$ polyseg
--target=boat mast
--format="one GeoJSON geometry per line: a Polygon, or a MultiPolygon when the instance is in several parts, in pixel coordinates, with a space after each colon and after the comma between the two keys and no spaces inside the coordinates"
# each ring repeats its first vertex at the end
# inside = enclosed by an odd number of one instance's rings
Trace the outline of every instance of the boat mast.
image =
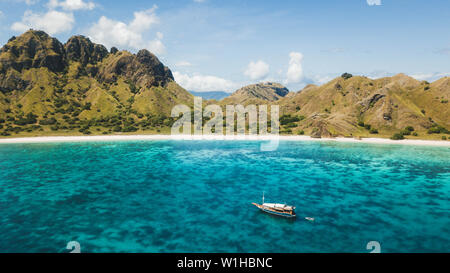
{"type": "Polygon", "coordinates": [[[263,191],[262,204],[264,204],[264,191],[263,191]]]}

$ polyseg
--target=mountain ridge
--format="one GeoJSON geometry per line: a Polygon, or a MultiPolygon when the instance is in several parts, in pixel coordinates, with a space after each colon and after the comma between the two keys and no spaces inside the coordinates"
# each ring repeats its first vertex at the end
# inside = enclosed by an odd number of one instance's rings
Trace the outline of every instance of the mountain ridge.
{"type": "MultiPolygon", "coordinates": [[[[0,136],[24,136],[74,134],[168,133],[175,119],[170,117],[172,108],[177,104],[193,105],[193,95],[176,83],[170,69],[159,61],[155,55],[144,49],[135,54],[113,47],[108,51],[104,46],[91,42],[89,38],[81,35],[73,36],[64,44],[42,31],[30,30],[17,37],[12,37],[0,50],[0,136]]],[[[280,105],[281,134],[306,134],[316,137],[380,137],[446,139],[450,129],[450,77],[445,77],[433,82],[419,81],[404,74],[375,79],[346,73],[322,85],[308,85],[298,92],[291,92],[281,84],[268,82],[244,86],[220,101],[206,100],[205,105],[214,103],[224,107],[228,104],[280,105]]]]}
{"type": "Polygon", "coordinates": [[[321,136],[374,136],[381,135],[387,137],[395,133],[409,133],[404,131],[406,127],[412,127],[416,130],[410,134],[421,134],[423,138],[430,129],[442,126],[446,128],[450,127],[450,107],[448,107],[448,99],[450,95],[450,86],[446,85],[447,80],[440,81],[443,88],[437,90],[435,84],[417,80],[404,74],[397,75],[373,80],[362,76],[354,76],[347,78],[339,77],[321,86],[308,86],[291,97],[279,101],[283,114],[297,115],[302,116],[303,120],[285,129],[299,129],[310,134],[314,131],[319,131],[321,136]]]}
{"type": "Polygon", "coordinates": [[[277,101],[289,94],[289,90],[281,84],[272,82],[263,82],[245,86],[239,89],[226,98],[221,101],[222,104],[248,104],[260,102],[264,101],[268,101],[272,102],[277,101]]]}
{"type": "Polygon", "coordinates": [[[170,116],[171,108],[178,104],[192,105],[192,95],[178,85],[175,81],[169,68],[163,65],[155,55],[146,50],[141,50],[135,54],[113,48],[109,52],[104,46],[93,43],[86,37],[79,35],[70,37],[65,45],[42,31],[30,30],[19,36],[11,38],[0,50],[0,122],[0,131],[2,135],[21,134],[34,132],[44,134],[74,131],[84,134],[90,134],[96,131],[106,134],[144,130],[165,130],[174,121],[170,116]]]}

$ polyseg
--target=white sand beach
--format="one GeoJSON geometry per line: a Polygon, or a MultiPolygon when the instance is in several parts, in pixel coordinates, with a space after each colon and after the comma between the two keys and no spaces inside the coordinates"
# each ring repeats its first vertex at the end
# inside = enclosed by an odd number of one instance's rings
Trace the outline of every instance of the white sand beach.
{"type": "Polygon", "coordinates": [[[287,136],[265,135],[261,136],[249,135],[225,136],[205,135],[109,135],[107,136],[59,136],[37,137],[11,138],[0,139],[0,144],[29,143],[43,143],[66,142],[84,142],[119,141],[129,141],[174,140],[222,140],[226,141],[237,140],[262,141],[274,140],[287,141],[319,141],[324,142],[328,141],[352,143],[386,144],[397,144],[423,146],[431,146],[450,147],[450,141],[426,140],[413,140],[409,139],[401,140],[394,140],[382,138],[362,138],[361,140],[353,138],[345,138],[341,137],[335,138],[312,138],[308,136],[287,136]]]}

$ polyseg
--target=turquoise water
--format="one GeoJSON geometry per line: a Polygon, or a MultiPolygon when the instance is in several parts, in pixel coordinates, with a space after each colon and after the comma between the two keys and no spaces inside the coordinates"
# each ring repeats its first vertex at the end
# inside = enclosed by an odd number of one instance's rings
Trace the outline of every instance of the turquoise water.
{"type": "Polygon", "coordinates": [[[380,241],[382,252],[450,252],[450,148],[335,143],[331,142],[282,142],[278,150],[273,152],[259,152],[259,142],[234,141],[138,141],[129,142],[29,144],[9,144],[0,146],[0,252],[67,252],[66,243],[74,240],[80,243],[82,252],[368,252],[365,247],[369,241],[380,241]],[[262,213],[252,206],[250,202],[260,202],[264,190],[267,202],[285,202],[296,206],[298,217],[295,221],[262,213]],[[315,222],[306,221],[303,217],[315,217],[315,222]]]}

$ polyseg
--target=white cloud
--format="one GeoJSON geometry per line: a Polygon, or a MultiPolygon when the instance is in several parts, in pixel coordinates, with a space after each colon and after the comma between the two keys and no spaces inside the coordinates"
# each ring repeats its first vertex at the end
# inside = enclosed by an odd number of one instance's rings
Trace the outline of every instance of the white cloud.
{"type": "Polygon", "coordinates": [[[139,50],[145,48],[157,54],[163,54],[165,51],[165,47],[162,41],[163,37],[163,34],[159,32],[156,33],[156,37],[152,40],[148,40],[143,37],[143,34],[147,34],[150,29],[155,25],[159,23],[159,19],[155,13],[156,7],[155,5],[153,8],[142,11],[134,12],[134,18],[131,22],[127,23],[110,19],[105,16],[101,17],[98,22],[93,25],[88,31],[88,35],[94,42],[103,44],[109,47],[113,46],[126,47],[139,50]]]}
{"type": "Polygon", "coordinates": [[[291,52],[289,56],[290,56],[289,67],[288,67],[286,83],[298,83],[302,80],[303,76],[303,67],[302,69],[303,54],[302,54],[298,52],[291,52]]]}
{"type": "Polygon", "coordinates": [[[21,21],[13,23],[11,29],[18,32],[23,32],[28,30],[31,28],[45,31],[51,35],[63,32],[70,31],[73,27],[75,20],[73,14],[59,11],[51,10],[44,14],[38,13],[34,13],[29,10],[24,13],[21,21]]]}
{"type": "Polygon", "coordinates": [[[175,80],[179,85],[188,90],[200,92],[211,91],[226,91],[230,92],[236,89],[236,84],[228,80],[219,77],[207,75],[202,75],[198,74],[194,75],[183,74],[179,72],[175,71],[173,75],[174,75],[175,80]]]}
{"type": "Polygon", "coordinates": [[[165,52],[165,46],[162,41],[163,37],[164,37],[162,33],[161,32],[157,32],[156,34],[156,38],[155,39],[148,42],[148,45],[144,48],[146,48],[150,51],[155,53],[156,54],[164,54],[165,52]]]}
{"type": "Polygon", "coordinates": [[[180,67],[189,67],[193,65],[189,62],[187,61],[179,61],[181,62],[177,62],[175,65],[175,66],[180,67]]]}
{"type": "MultiPolygon", "coordinates": [[[[432,82],[441,78],[444,77],[450,76],[450,72],[416,72],[418,73],[414,73],[408,74],[409,76],[414,78],[417,80],[421,81],[425,80],[431,82],[432,82]]],[[[366,76],[370,78],[371,79],[377,79],[385,77],[391,77],[397,74],[397,73],[385,71],[383,70],[379,70],[371,72],[366,76]]]]}
{"type": "Polygon", "coordinates": [[[371,6],[377,5],[376,6],[382,5],[381,4],[381,0],[367,0],[367,4],[371,6]]]}
{"type": "Polygon", "coordinates": [[[416,79],[421,81],[424,80],[431,82],[432,82],[441,78],[445,77],[450,76],[450,72],[436,72],[434,73],[418,73],[410,75],[412,77],[416,79]]]}
{"type": "Polygon", "coordinates": [[[269,65],[262,61],[260,60],[256,62],[250,62],[246,69],[244,73],[244,75],[248,76],[250,79],[255,80],[259,80],[265,78],[269,73],[269,65]]]}
{"type": "Polygon", "coordinates": [[[0,9],[0,20],[3,16],[3,13],[0,9]]]}
{"type": "Polygon", "coordinates": [[[50,9],[54,9],[59,7],[65,10],[71,10],[69,11],[78,10],[91,10],[95,8],[95,4],[92,2],[85,2],[82,0],[69,0],[61,1],[55,0],[51,0],[48,2],[48,6],[50,9]]]}
{"type": "Polygon", "coordinates": [[[197,3],[202,3],[206,2],[206,0],[192,0],[197,3]]]}
{"type": "Polygon", "coordinates": [[[315,84],[320,85],[324,84],[336,78],[335,76],[325,75],[314,75],[312,79],[315,84]]]}

